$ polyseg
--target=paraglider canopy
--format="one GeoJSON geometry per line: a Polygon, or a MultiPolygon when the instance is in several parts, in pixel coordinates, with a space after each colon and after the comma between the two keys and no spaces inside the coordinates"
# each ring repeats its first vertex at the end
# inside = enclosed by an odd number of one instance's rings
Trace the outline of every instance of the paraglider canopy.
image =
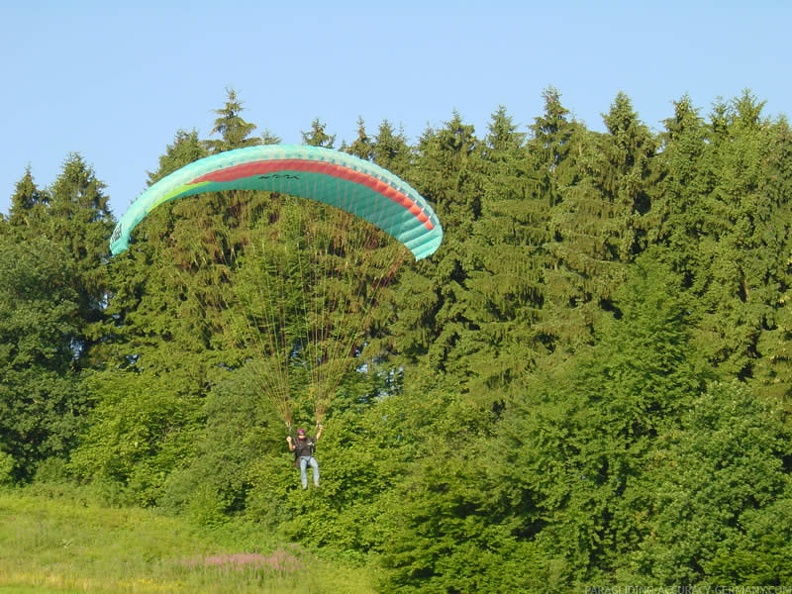
{"type": "MultiPolygon", "coordinates": [[[[431,256],[441,244],[443,233],[439,220],[429,204],[414,188],[392,173],[368,161],[328,148],[292,145],[259,145],[220,153],[192,162],[154,183],[134,201],[120,219],[112,235],[110,249],[114,257],[128,249],[136,226],[161,204],[186,197],[240,190],[237,195],[224,197],[237,206],[244,203],[249,215],[264,203],[270,217],[243,217],[252,232],[234,249],[213,251],[213,261],[225,269],[217,287],[199,285],[201,294],[189,297],[214,323],[219,319],[231,347],[226,353],[237,352],[265,395],[290,428],[294,391],[313,405],[318,424],[346,372],[361,367],[356,358],[367,343],[367,335],[379,298],[394,281],[400,266],[410,254],[418,260],[431,256]],[[246,191],[272,192],[271,196],[240,197],[246,191]],[[210,317],[208,310],[217,306],[223,314],[210,317]],[[379,241],[384,232],[396,241],[379,241]]],[[[185,295],[194,295],[196,287],[184,282],[185,295]]],[[[211,201],[196,201],[200,210],[211,201]]]]}
{"type": "Polygon", "coordinates": [[[133,202],[118,223],[112,235],[110,247],[113,256],[127,250],[133,229],[153,209],[164,202],[202,193],[229,190],[265,190],[313,200],[336,207],[368,221],[403,243],[417,259],[426,258],[436,251],[442,240],[442,228],[436,215],[426,201],[408,184],[390,172],[372,163],[338,151],[320,147],[293,145],[260,145],[220,153],[196,161],[172,173],[151,186],[133,202]]]}

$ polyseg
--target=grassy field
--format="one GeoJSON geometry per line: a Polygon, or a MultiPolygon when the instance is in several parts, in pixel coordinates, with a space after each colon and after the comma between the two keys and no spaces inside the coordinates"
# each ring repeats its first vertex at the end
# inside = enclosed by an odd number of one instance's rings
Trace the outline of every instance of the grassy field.
{"type": "Polygon", "coordinates": [[[162,516],[151,510],[107,508],[75,496],[56,493],[0,490],[0,590],[3,594],[126,593],[200,593],[213,594],[236,593],[369,594],[375,592],[371,577],[366,569],[320,558],[296,545],[276,541],[271,535],[261,534],[251,526],[227,526],[212,530],[198,530],[177,519],[162,516]]]}

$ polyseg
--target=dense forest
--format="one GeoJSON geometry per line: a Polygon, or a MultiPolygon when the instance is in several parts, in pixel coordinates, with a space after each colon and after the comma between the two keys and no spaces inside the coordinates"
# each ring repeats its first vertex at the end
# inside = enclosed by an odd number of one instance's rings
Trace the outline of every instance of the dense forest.
{"type": "MultiPolygon", "coordinates": [[[[111,505],[155,507],[208,527],[239,519],[315,547],[379,565],[382,591],[448,593],[557,592],[606,585],[792,585],[792,419],[792,310],[787,308],[792,280],[792,131],[786,117],[763,114],[764,104],[749,92],[702,112],[687,96],[678,100],[658,133],[645,125],[627,95],[618,94],[603,116],[604,132],[592,131],[573,117],[556,89],[544,91],[544,110],[524,131],[504,107],[496,110],[482,135],[455,113],[440,128],[429,127],[413,144],[388,120],[370,130],[361,119],[355,138],[338,143],[319,118],[303,134],[303,144],[334,148],[371,161],[401,176],[432,204],[444,227],[444,243],[429,260],[405,260],[373,304],[350,368],[322,399],[321,488],[303,491],[286,444],[283,413],[268,385],[255,382],[253,344],[234,335],[242,299],[256,306],[254,286],[279,265],[244,253],[255,233],[272,234],[290,220],[281,197],[243,191],[189,198],[164,205],[140,224],[130,251],[112,258],[107,245],[116,220],[100,177],[78,153],[68,156],[54,184],[40,187],[30,170],[22,173],[0,227],[0,480],[9,486],[61,481],[91,489],[111,505]]],[[[150,183],[205,155],[280,140],[244,119],[244,103],[230,90],[208,138],[180,129],[149,176],[150,183]]],[[[309,378],[290,386],[294,423],[311,428],[319,414],[309,378]]],[[[338,285],[337,319],[356,317],[354,276],[338,285]]]]}

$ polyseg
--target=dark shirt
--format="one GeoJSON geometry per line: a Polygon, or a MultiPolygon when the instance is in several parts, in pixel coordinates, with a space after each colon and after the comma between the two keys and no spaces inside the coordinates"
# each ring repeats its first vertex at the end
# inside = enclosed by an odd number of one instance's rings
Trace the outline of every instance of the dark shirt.
{"type": "Polygon", "coordinates": [[[315,449],[315,439],[312,437],[308,437],[305,439],[300,439],[298,438],[295,442],[295,448],[294,453],[295,457],[308,457],[313,456],[315,449]]]}

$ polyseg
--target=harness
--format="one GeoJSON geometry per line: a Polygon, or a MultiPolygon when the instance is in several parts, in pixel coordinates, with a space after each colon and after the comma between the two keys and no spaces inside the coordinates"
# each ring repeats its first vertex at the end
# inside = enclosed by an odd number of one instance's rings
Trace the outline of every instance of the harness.
{"type": "Polygon", "coordinates": [[[316,445],[314,440],[306,438],[305,442],[303,443],[298,439],[296,443],[296,446],[294,451],[295,459],[299,459],[301,457],[313,457],[315,450],[316,445]]]}

